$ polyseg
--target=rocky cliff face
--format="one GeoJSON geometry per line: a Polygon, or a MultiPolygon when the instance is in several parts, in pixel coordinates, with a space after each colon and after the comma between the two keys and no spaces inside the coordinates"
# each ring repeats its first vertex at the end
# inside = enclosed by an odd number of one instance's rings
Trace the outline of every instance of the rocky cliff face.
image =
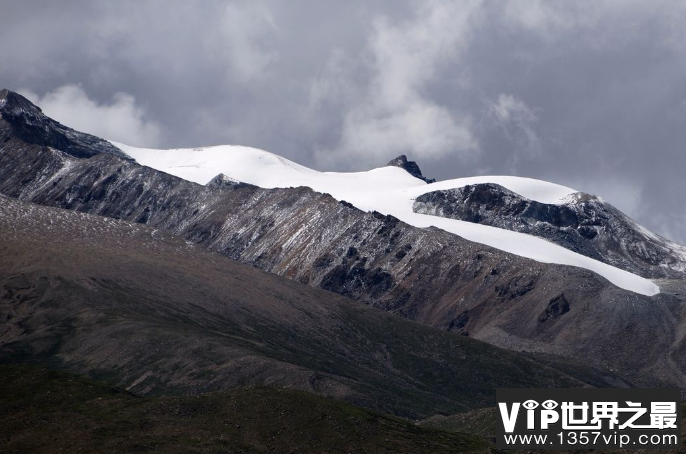
{"type": "Polygon", "coordinates": [[[592,195],[577,193],[568,201],[561,205],[539,203],[525,198],[496,184],[476,184],[461,188],[427,193],[417,198],[413,207],[415,212],[483,224],[538,236],[581,254],[648,278],[684,278],[686,274],[686,247],[675,244],[646,230],[611,205],[592,195]]]}
{"type": "Polygon", "coordinates": [[[422,323],[472,336],[507,348],[570,358],[614,368],[630,379],[647,384],[661,380],[685,386],[686,349],[679,331],[685,317],[680,291],[666,291],[652,298],[620,290],[588,270],[536,262],[468,241],[437,229],[418,229],[377,213],[365,213],[347,204],[305,188],[267,190],[218,178],[203,187],[104,152],[82,159],[59,149],[27,142],[8,131],[6,123],[0,125],[0,133],[9,138],[0,147],[0,193],[31,202],[127,220],[171,232],[208,249],[296,281],[325,289],[387,310],[422,323]]]}

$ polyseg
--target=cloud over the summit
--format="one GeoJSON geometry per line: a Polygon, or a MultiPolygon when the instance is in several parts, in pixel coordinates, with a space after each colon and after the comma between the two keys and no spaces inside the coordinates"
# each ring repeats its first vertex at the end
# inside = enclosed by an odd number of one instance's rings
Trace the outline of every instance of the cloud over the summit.
{"type": "Polygon", "coordinates": [[[486,113],[486,120],[495,131],[500,133],[511,143],[511,153],[509,158],[513,169],[517,168],[521,157],[531,159],[541,157],[544,152],[543,145],[535,130],[536,124],[539,119],[537,114],[520,99],[514,95],[501,93],[496,100],[487,102],[486,113]]]}
{"type": "Polygon", "coordinates": [[[145,110],[137,105],[134,97],[125,93],[116,93],[110,103],[101,104],[89,98],[82,88],[77,85],[65,85],[41,96],[27,89],[19,90],[26,97],[41,108],[45,114],[75,129],[108,139],[140,147],[155,147],[159,144],[160,128],[156,123],[146,118],[145,110]]]}
{"type": "Polygon", "coordinates": [[[669,213],[686,213],[683,145],[686,141],[686,3],[669,0],[581,0],[567,3],[542,0],[394,0],[330,2],[261,0],[184,2],[175,0],[36,2],[4,2],[0,16],[0,80],[3,88],[31,90],[45,110],[67,124],[127,143],[168,147],[232,143],[260,147],[321,170],[358,170],[381,165],[401,153],[418,160],[425,174],[441,179],[478,173],[515,174],[554,181],[586,192],[598,192],[651,228],[686,243],[681,217],[669,213]]]}
{"type": "MultiPolygon", "coordinates": [[[[360,64],[366,66],[370,75],[363,85],[348,93],[333,92],[333,96],[348,95],[348,99],[341,106],[343,110],[340,142],[323,156],[325,161],[335,161],[339,156],[350,155],[369,163],[381,162],[402,153],[410,154],[418,159],[439,157],[451,154],[456,157],[478,152],[478,141],[471,129],[472,119],[469,113],[448,105],[439,98],[426,93],[439,68],[448,61],[455,63],[468,44],[481,1],[475,0],[465,2],[433,1],[416,4],[409,19],[394,22],[383,16],[375,20],[360,62],[350,61],[350,65],[360,64]]],[[[342,86],[339,80],[350,75],[339,71],[342,62],[338,62],[316,82],[318,87],[330,86],[337,90],[342,86]]],[[[332,59],[341,60],[341,54],[333,54],[332,59]]],[[[317,96],[321,97],[325,95],[318,91],[317,96]]]]}

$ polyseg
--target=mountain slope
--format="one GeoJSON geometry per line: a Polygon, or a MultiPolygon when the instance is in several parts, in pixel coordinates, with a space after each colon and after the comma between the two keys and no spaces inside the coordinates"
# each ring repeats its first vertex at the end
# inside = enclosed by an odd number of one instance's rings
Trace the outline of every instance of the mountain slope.
{"type": "MultiPolygon", "coordinates": [[[[205,148],[164,150],[140,149],[116,143],[123,151],[140,163],[200,184],[207,184],[218,172],[238,181],[266,188],[307,186],[319,192],[331,194],[334,198],[348,202],[365,211],[375,211],[395,217],[413,226],[422,228],[434,226],[467,239],[541,262],[577,266],[594,271],[622,288],[649,296],[659,293],[659,288],[652,282],[630,273],[589,258],[535,237],[515,232],[475,225],[457,220],[423,215],[413,211],[412,201],[431,188],[454,187],[465,184],[465,181],[455,180],[429,185],[399,167],[390,166],[369,171],[352,173],[318,172],[264,151],[246,147],[222,146],[205,148]]],[[[513,177],[481,177],[485,181],[500,181],[521,192],[537,196],[543,200],[556,200],[573,193],[571,189],[540,181],[513,177]]],[[[474,182],[480,178],[463,179],[474,182]]]]}
{"type": "Polygon", "coordinates": [[[293,387],[333,395],[370,408],[408,416],[463,410],[493,401],[493,388],[507,386],[581,386],[585,381],[600,385],[617,382],[589,368],[577,367],[573,373],[584,381],[479,341],[426,327],[354,302],[334,294],[284,279],[205,251],[178,238],[147,227],[69,211],[40,207],[0,196],[0,361],[39,362],[109,379],[117,385],[137,393],[198,392],[227,389],[250,384],[293,387]]]}
{"type": "MultiPolygon", "coordinates": [[[[273,273],[313,286],[323,288],[438,328],[459,332],[506,348],[555,356],[614,369],[630,380],[647,386],[664,382],[685,387],[686,352],[682,327],[685,319],[683,281],[661,281],[662,293],[651,297],[621,290],[596,274],[584,269],[536,262],[470,241],[438,229],[418,229],[390,216],[363,212],[349,204],[306,188],[264,189],[220,177],[204,187],[102,152],[88,159],[76,158],[58,149],[30,144],[9,133],[9,139],[0,145],[0,193],[19,199],[136,222],[186,238],[197,245],[273,273]]],[[[519,179],[523,190],[538,191],[540,183],[519,179]]],[[[422,187],[433,186],[408,176],[422,187]]]]}
{"type": "Polygon", "coordinates": [[[107,453],[136,452],[191,453],[199,452],[280,453],[288,452],[309,453],[437,453],[486,452],[487,444],[478,437],[420,428],[406,421],[372,412],[337,401],[298,391],[267,388],[248,388],[225,392],[199,395],[141,399],[122,390],[77,376],[28,367],[0,366],[0,383],[4,392],[0,396],[0,446],[5,453],[52,453],[56,452],[107,453]]]}

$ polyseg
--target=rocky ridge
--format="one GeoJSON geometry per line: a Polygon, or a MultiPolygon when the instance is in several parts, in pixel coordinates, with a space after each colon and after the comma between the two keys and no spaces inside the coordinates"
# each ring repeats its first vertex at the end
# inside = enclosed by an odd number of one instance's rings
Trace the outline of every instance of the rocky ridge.
{"type": "Polygon", "coordinates": [[[686,247],[678,245],[645,229],[613,206],[597,197],[582,193],[573,194],[562,204],[547,204],[527,199],[497,184],[477,184],[455,189],[429,192],[415,199],[413,210],[418,213],[455,219],[497,227],[541,237],[573,251],[644,277],[682,279],[686,276],[686,247]]]}
{"type": "Polygon", "coordinates": [[[0,109],[3,125],[0,137],[0,143],[9,141],[12,137],[16,137],[29,144],[52,147],[78,158],[86,158],[102,153],[111,154],[123,159],[129,159],[127,155],[109,142],[98,137],[71,129],[44,115],[40,108],[36,106],[19,94],[3,89],[0,93],[0,109]]]}

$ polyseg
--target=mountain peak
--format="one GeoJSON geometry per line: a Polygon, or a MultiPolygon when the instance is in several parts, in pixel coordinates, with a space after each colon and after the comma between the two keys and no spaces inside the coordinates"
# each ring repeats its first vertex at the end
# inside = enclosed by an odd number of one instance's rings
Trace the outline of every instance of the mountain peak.
{"type": "Polygon", "coordinates": [[[8,89],[2,89],[0,93],[0,138],[8,140],[13,137],[30,144],[54,148],[78,158],[88,158],[101,153],[111,154],[126,159],[131,159],[120,150],[109,142],[98,137],[73,130],[46,116],[39,107],[23,96],[8,89]]]}
{"type": "Polygon", "coordinates": [[[432,183],[436,181],[435,179],[430,179],[423,176],[421,171],[418,165],[415,161],[409,161],[404,154],[388,162],[387,166],[394,166],[399,167],[405,170],[413,176],[424,181],[428,183],[432,183]]]}
{"type": "Polygon", "coordinates": [[[37,106],[36,106],[23,96],[17,93],[7,89],[2,89],[0,92],[0,112],[4,113],[6,112],[10,114],[17,114],[21,111],[30,112],[42,115],[42,110],[37,106]]]}

